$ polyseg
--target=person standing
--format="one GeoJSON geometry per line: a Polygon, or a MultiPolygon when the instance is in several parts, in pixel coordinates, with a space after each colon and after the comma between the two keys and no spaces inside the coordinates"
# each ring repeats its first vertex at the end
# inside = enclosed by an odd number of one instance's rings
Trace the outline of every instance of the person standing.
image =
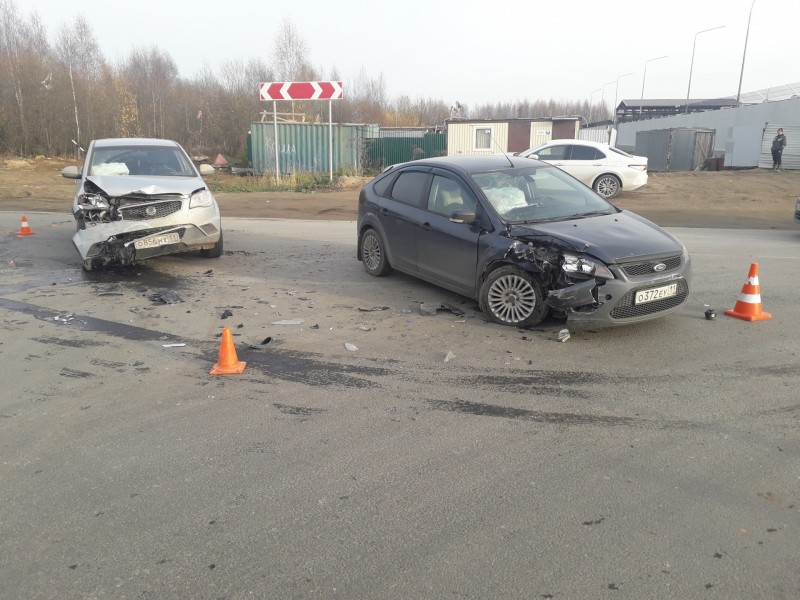
{"type": "Polygon", "coordinates": [[[780,171],[783,150],[786,145],[786,138],[782,128],[778,128],[777,134],[773,140],[771,149],[773,160],[773,170],[780,171]]]}

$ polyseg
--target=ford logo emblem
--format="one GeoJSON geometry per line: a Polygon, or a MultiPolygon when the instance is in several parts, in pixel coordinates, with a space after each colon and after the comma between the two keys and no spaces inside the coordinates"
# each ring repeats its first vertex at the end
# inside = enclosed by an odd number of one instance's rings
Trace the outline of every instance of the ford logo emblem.
{"type": "Polygon", "coordinates": [[[145,210],[146,214],[151,217],[155,215],[157,211],[155,207],[153,206],[148,206],[145,210]]]}
{"type": "Polygon", "coordinates": [[[664,271],[667,267],[664,263],[658,263],[653,266],[653,270],[656,272],[660,272],[664,271]]]}

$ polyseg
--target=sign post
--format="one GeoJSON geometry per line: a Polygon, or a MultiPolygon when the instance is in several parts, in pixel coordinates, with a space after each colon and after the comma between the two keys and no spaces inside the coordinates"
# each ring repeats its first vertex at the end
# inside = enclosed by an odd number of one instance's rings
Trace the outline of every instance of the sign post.
{"type": "Polygon", "coordinates": [[[332,100],[342,99],[342,81],[314,81],[312,82],[276,82],[260,83],[260,99],[264,101],[273,100],[273,120],[275,143],[276,177],[278,182],[280,181],[279,146],[277,123],[277,100],[329,100],[329,175],[331,182],[333,178],[333,149],[332,126],[332,100]]]}

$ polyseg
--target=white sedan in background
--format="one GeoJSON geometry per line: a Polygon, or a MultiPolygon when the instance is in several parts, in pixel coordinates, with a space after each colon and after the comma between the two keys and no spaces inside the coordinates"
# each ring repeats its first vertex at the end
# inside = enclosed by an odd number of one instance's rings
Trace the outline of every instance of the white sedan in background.
{"type": "Polygon", "coordinates": [[[645,185],[648,180],[648,158],[629,154],[617,148],[604,144],[585,140],[561,139],[548,142],[522,152],[516,153],[518,156],[537,159],[557,166],[581,181],[606,199],[615,198],[621,190],[634,190],[645,185]]]}

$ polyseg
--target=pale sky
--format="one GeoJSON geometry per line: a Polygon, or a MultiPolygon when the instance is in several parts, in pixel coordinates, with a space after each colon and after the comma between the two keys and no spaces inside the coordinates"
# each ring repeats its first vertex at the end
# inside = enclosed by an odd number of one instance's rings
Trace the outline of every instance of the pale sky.
{"type": "MultiPolygon", "coordinates": [[[[749,14],[752,9],[741,93],[800,81],[800,50],[792,34],[800,22],[800,4],[795,0],[654,0],[463,1],[410,0],[386,2],[351,0],[295,0],[291,2],[151,0],[118,3],[105,0],[15,0],[21,14],[39,13],[53,43],[59,29],[80,13],[87,19],[106,59],[114,63],[135,48],[156,45],[174,59],[182,77],[190,78],[206,65],[216,72],[225,60],[260,57],[269,61],[282,19],[287,16],[308,45],[310,63],[328,77],[333,67],[340,73],[347,96],[347,83],[363,68],[370,77],[384,76],[388,97],[428,98],[469,105],[539,99],[607,101],[640,98],[644,82],[644,97],[686,99],[691,66],[691,98],[735,97],[739,83],[749,14]],[[690,58],[696,38],[694,65],[690,58]]],[[[258,94],[258,82],[253,82],[253,94],[258,94]]]]}

